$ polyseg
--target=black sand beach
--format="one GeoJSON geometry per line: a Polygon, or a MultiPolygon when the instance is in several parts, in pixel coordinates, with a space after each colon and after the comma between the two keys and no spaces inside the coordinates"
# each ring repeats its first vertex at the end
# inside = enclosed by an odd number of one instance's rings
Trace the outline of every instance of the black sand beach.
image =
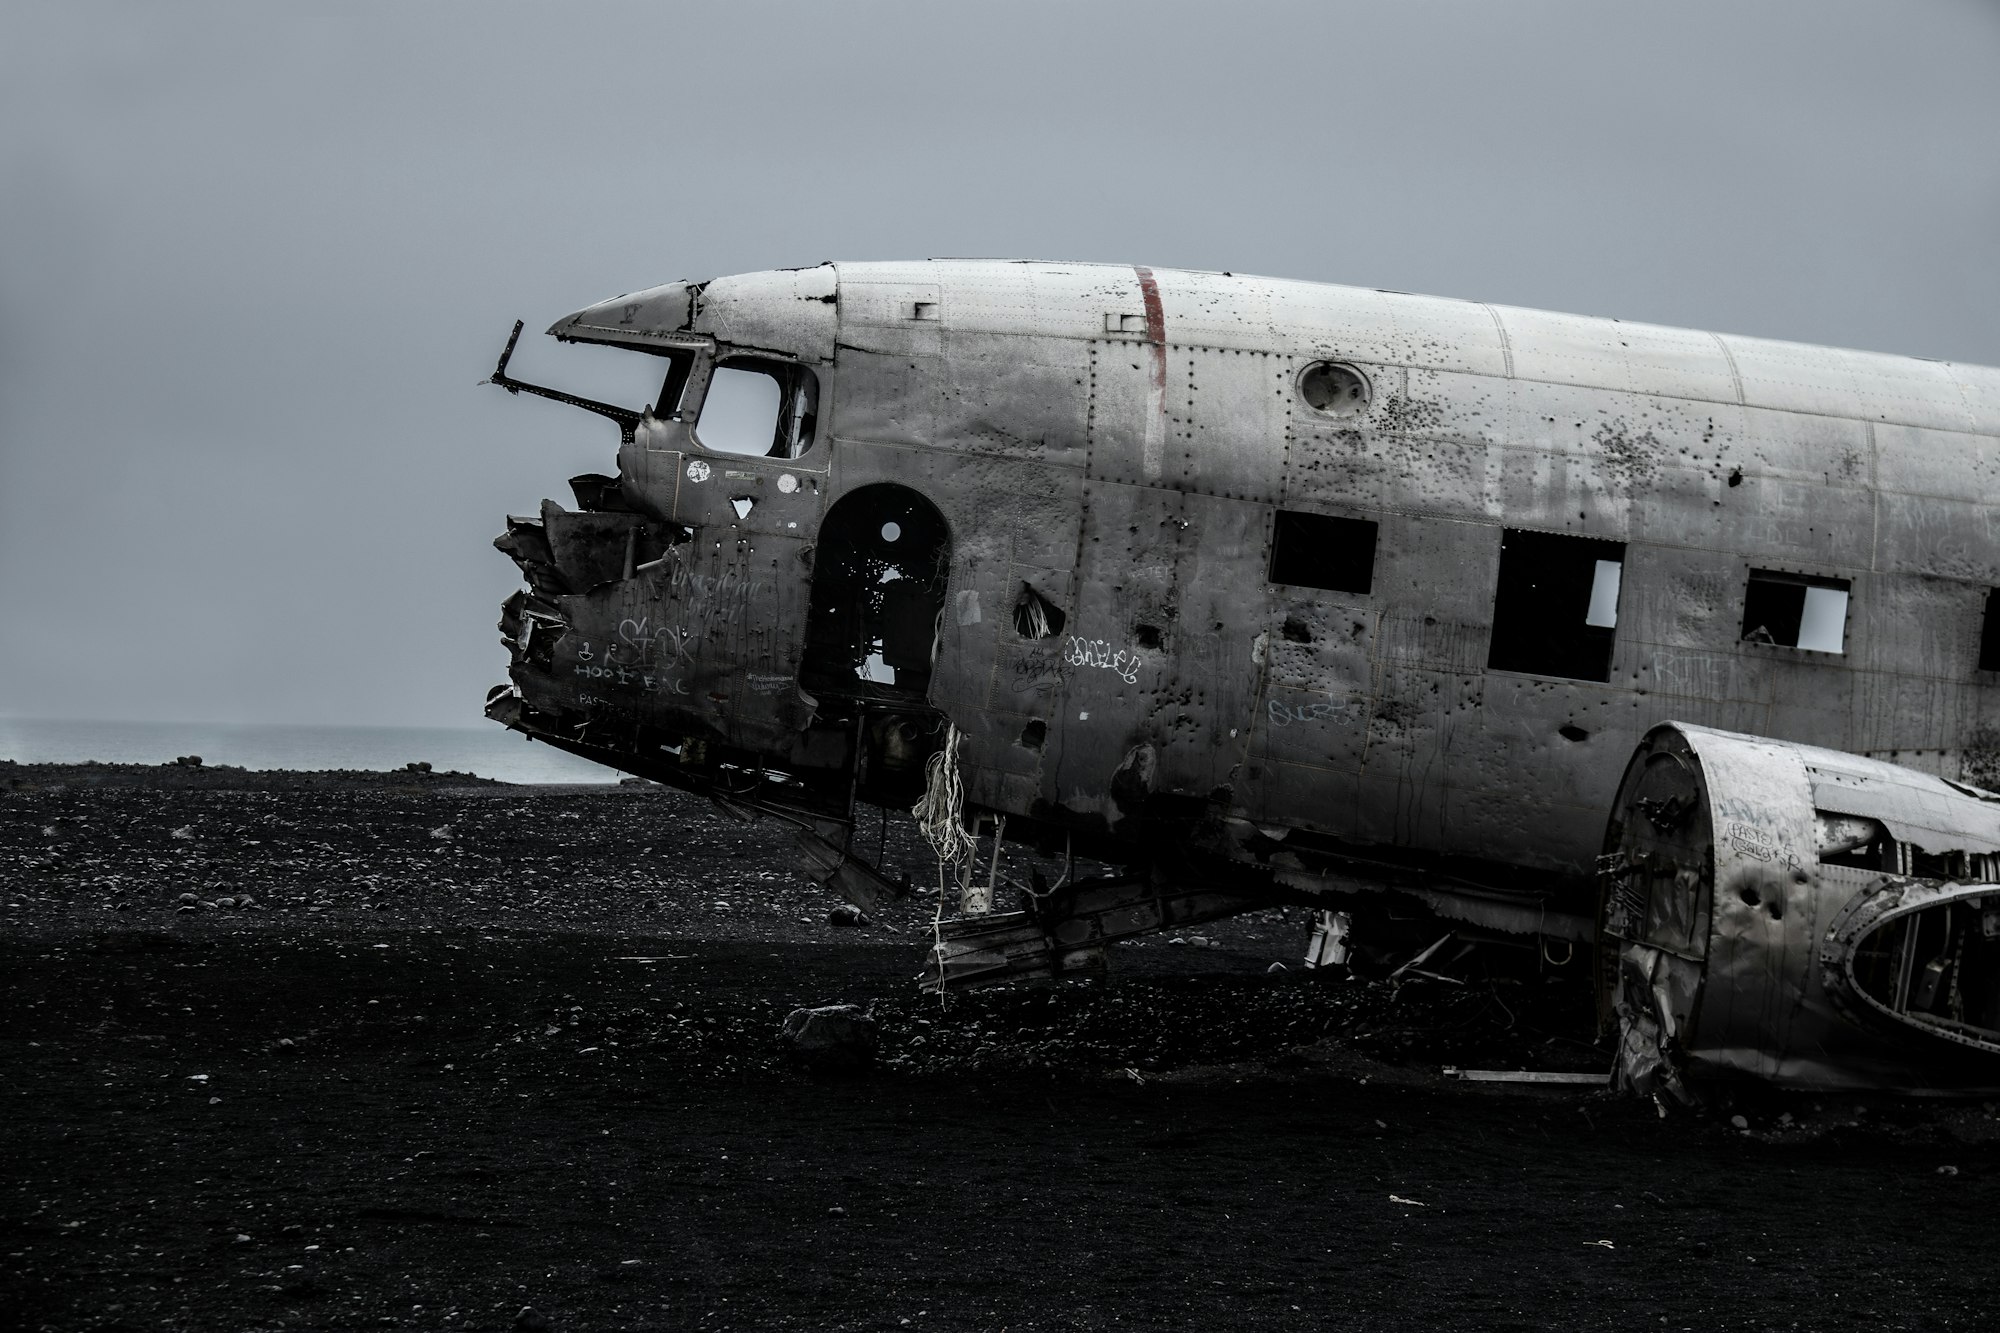
{"type": "MultiPolygon", "coordinates": [[[[774,828],[730,823],[706,805],[658,788],[522,789],[449,774],[323,774],[0,764],[0,1117],[0,1325],[27,1329],[1334,1328],[1990,1329],[2000,1124],[1984,1106],[1776,1099],[1672,1118],[1601,1092],[1493,1092],[1443,1080],[1444,1064],[1589,1069],[1598,1058],[1570,999],[1510,987],[1387,987],[1266,969],[1300,950],[1305,918],[1276,912],[1188,932],[1206,942],[1118,948],[1109,980],[924,1000],[911,985],[933,900],[917,896],[874,929],[835,929],[774,828]],[[861,1077],[821,1079],[788,1066],[775,1034],[791,1007],[843,1001],[874,1007],[883,1061],[861,1077]]],[[[925,877],[917,848],[892,836],[892,859],[925,877]]]]}

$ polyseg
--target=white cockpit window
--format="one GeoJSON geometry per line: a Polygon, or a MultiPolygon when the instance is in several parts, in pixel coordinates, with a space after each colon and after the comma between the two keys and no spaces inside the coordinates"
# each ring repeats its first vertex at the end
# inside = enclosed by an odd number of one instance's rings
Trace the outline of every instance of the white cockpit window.
{"type": "Polygon", "coordinates": [[[694,432],[697,443],[710,451],[748,456],[795,457],[810,449],[816,424],[817,380],[810,370],[792,363],[753,357],[730,357],[719,362],[711,375],[694,432]]]}

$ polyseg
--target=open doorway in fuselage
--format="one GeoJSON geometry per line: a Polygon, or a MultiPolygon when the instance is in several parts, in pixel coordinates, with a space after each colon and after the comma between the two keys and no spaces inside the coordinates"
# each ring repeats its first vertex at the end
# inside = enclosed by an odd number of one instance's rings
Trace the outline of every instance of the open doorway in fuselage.
{"type": "Polygon", "coordinates": [[[814,557],[806,649],[800,683],[815,695],[922,701],[927,696],[949,571],[950,536],[940,511],[918,492],[895,483],[864,485],[835,502],[822,522],[814,557]]]}

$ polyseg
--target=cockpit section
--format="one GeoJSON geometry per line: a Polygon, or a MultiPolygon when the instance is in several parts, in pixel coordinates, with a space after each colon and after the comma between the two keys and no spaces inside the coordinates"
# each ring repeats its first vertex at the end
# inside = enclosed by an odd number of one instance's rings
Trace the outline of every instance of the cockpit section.
{"type": "Polygon", "coordinates": [[[898,892],[846,851],[857,802],[908,805],[923,788],[924,765],[946,728],[927,700],[948,576],[950,540],[942,514],[917,491],[893,484],[865,485],[834,502],[830,411],[837,291],[830,266],[662,287],[583,309],[547,330],[558,340],[652,363],[638,385],[614,401],[510,376],[518,324],[491,381],[510,392],[552,398],[618,424],[617,472],[572,478],[577,510],[546,501],[537,515],[511,518],[497,545],[519,564],[528,586],[506,602],[500,628],[512,657],[509,683],[490,694],[487,715],[531,736],[608,765],[793,823],[809,862],[863,906],[898,892]]]}

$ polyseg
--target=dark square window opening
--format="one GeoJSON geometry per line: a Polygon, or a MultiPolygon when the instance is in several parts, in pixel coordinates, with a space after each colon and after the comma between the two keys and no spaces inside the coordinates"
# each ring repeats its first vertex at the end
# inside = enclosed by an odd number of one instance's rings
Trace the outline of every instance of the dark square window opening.
{"type": "Polygon", "coordinates": [[[1279,510],[1276,517],[1268,580],[1273,583],[1360,594],[1371,592],[1379,524],[1370,520],[1279,510]]]}
{"type": "Polygon", "coordinates": [[[1746,586],[1741,636],[1745,642],[1839,654],[1844,652],[1844,636],[1850,585],[1848,580],[1752,568],[1746,586]]]}
{"type": "Polygon", "coordinates": [[[1988,592],[1979,652],[1978,669],[1990,671],[2000,671],[2000,589],[1994,589],[1988,592]]]}
{"type": "Polygon", "coordinates": [[[1625,544],[1615,541],[1511,529],[1503,531],[1488,668],[1572,679],[1609,681],[1625,544]]]}

